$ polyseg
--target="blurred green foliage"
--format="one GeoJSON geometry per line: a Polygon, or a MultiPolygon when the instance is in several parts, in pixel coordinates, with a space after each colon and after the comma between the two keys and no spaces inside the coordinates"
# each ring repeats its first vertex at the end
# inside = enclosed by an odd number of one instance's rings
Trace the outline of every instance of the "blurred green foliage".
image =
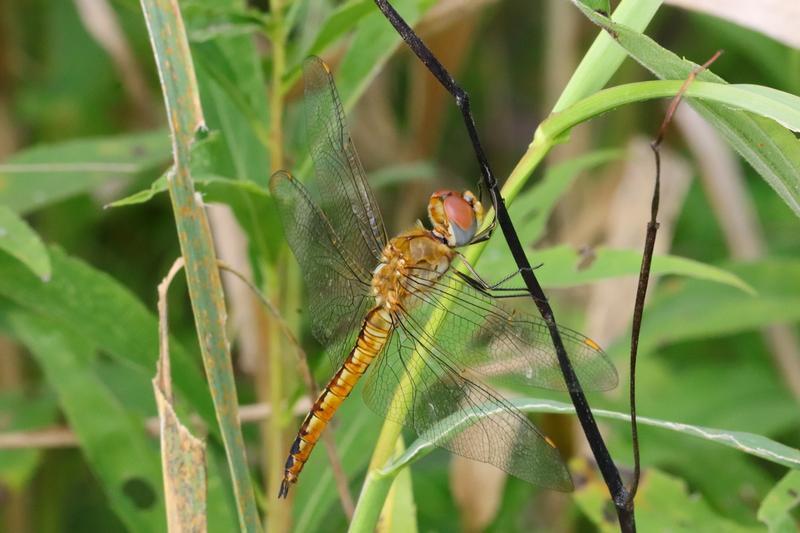
{"type": "MultiPolygon", "coordinates": [[[[165,181],[171,162],[167,123],[148,35],[138,1],[108,2],[133,63],[120,63],[92,34],[73,2],[10,0],[0,22],[0,240],[0,280],[0,365],[0,504],[0,529],[11,531],[152,531],[165,529],[158,444],[145,430],[145,420],[156,415],[151,385],[157,355],[156,286],[180,252],[165,181]],[[72,429],[68,450],[36,444],[11,449],[11,437],[33,438],[38,430],[72,429]],[[143,80],[143,92],[130,88],[131,70],[143,80]]],[[[247,267],[298,335],[319,381],[328,380],[331,371],[312,337],[297,274],[265,188],[275,159],[275,103],[282,113],[279,152],[298,177],[309,171],[297,77],[303,57],[314,52],[331,62],[358,148],[371,176],[390,231],[403,229],[423,214],[428,192],[443,187],[473,187],[478,172],[457,109],[431,80],[369,0],[288,1],[277,18],[264,2],[181,1],[208,132],[192,146],[191,171],[204,201],[229,205],[246,238],[247,267]],[[276,36],[287,62],[275,67],[276,36]]],[[[800,312],[800,233],[792,202],[799,194],[797,134],[758,114],[758,102],[746,102],[749,111],[704,101],[746,157],[738,161],[764,237],[764,256],[745,261],[733,260],[686,140],[670,130],[669,147],[689,162],[694,178],[679,213],[670,252],[653,262],[663,277],[652,289],[641,338],[638,379],[639,413],[663,420],[758,435],[769,446],[800,447],[798,404],[759,330],[782,323],[796,335],[800,312]]],[[[431,0],[394,2],[410,24],[431,16],[421,31],[469,93],[479,130],[497,176],[507,176],[527,149],[598,29],[568,2],[488,2],[476,8],[439,12],[431,0]]],[[[643,426],[641,431],[644,477],[638,505],[641,530],[794,531],[797,527],[797,471],[703,439],[643,426]]],[[[634,136],[652,137],[664,114],[664,101],[642,99],[579,125],[571,134],[577,152],[536,172],[512,205],[512,214],[547,287],[573,287],[637,273],[640,251],[598,248],[588,269],[577,268],[584,255],[567,245],[581,192],[612,186],[634,136]]],[[[792,107],[800,90],[800,52],[763,35],[705,15],[662,6],[646,32],[663,50],[637,33],[616,27],[625,47],[659,77],[681,80],[689,67],[679,57],[702,63],[718,49],[727,50],[711,69],[728,83],[763,85],[789,94],[765,93],[792,107]]],[[[185,284],[179,276],[170,293],[171,354],[179,414],[208,440],[209,529],[224,532],[237,526],[231,482],[203,369],[185,284]]],[[[268,426],[248,423],[243,428],[257,497],[267,524],[282,512],[296,531],[344,530],[347,526],[325,452],[314,453],[290,502],[278,508],[267,488],[282,466],[270,463],[268,426]]],[[[516,479],[508,479],[487,531],[614,529],[603,490],[590,468],[577,464],[578,492],[558,499],[516,479]]],[[[469,513],[452,496],[447,454],[437,450],[404,471],[393,496],[393,530],[458,531],[469,513]]],[[[355,393],[336,416],[335,438],[352,495],[358,495],[381,423],[355,393]]],[[[298,422],[290,407],[305,393],[290,343],[278,352],[285,407],[272,407],[279,427],[290,436],[298,422]]],[[[240,404],[263,402],[270,397],[264,382],[245,356],[245,335],[229,323],[240,404]]],[[[581,328],[585,289],[552,292],[560,321],[581,328]]],[[[613,455],[626,474],[632,447],[627,425],[615,421],[603,426],[613,455]]],[[[477,267],[489,273],[509,272],[512,263],[498,234],[477,267]]],[[[648,71],[628,59],[610,80],[612,87],[652,79],[648,71]]],[[[629,339],[624,331],[606,348],[624,376],[629,339]]],[[[627,411],[625,388],[591,399],[598,407],[627,411]]],[[[229,298],[230,316],[259,313],[229,298]]],[[[569,434],[569,416],[543,420],[569,434]]],[[[581,446],[581,434],[564,438],[564,450],[581,446]]],[[[555,397],[539,391],[510,391],[524,396],[555,397]]],[[[598,230],[583,245],[603,244],[598,230]]],[[[602,10],[604,1],[585,4],[602,10]]]]}

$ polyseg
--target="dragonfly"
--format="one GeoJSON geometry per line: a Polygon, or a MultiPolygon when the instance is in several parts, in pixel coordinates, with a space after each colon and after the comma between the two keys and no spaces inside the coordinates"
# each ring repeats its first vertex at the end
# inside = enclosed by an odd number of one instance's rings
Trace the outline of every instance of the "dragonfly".
{"type": "MultiPolygon", "coordinates": [[[[269,183],[288,243],[299,264],[309,293],[308,302],[314,336],[322,343],[336,371],[308,412],[290,449],[278,497],[286,497],[331,418],[363,377],[362,400],[377,414],[404,425],[436,445],[467,458],[491,464],[512,475],[542,487],[563,491],[572,490],[572,479],[554,443],[494,387],[566,389],[544,320],[514,311],[501,304],[497,287],[482,280],[457,249],[487,239],[487,231],[479,231],[484,220],[483,205],[471,191],[436,190],[428,202],[429,229],[418,221],[416,226],[389,239],[378,207],[347,128],[344,111],[329,68],[320,58],[310,57],[303,67],[305,127],[315,174],[302,183],[286,171],[275,172],[269,183]],[[453,419],[461,421],[457,429],[442,422],[453,419]],[[465,262],[466,274],[454,267],[460,261],[465,262]]],[[[560,327],[567,350],[582,386],[591,390],[607,390],[617,386],[617,371],[597,343],[577,332],[560,327]]]]}

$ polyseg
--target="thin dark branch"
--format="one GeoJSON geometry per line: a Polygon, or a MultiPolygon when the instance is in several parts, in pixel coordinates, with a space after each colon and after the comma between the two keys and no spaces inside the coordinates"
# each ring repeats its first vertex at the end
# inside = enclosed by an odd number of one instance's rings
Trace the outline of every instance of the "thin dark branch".
{"type": "Polygon", "coordinates": [[[496,214],[496,220],[499,224],[526,286],[548,328],[564,379],[580,423],[605,482],[611,493],[622,531],[635,531],[635,523],[632,505],[628,506],[627,490],[604,442],[567,354],[555,321],[553,312],[527,258],[498,188],[497,183],[480,142],[470,109],[468,94],[456,84],[452,77],[421,40],[386,0],[375,0],[378,7],[411,49],[443,86],[454,98],[462,116],[481,170],[484,184],[490,195],[496,214]]]}
{"type": "Polygon", "coordinates": [[[626,507],[633,508],[633,501],[637,492],[640,478],[640,453],[636,412],[635,380],[639,338],[643,314],[644,304],[650,277],[651,266],[657,232],[659,225],[657,219],[660,197],[660,182],[661,168],[660,147],[673,116],[682,98],[689,86],[699,73],[707,68],[719,57],[722,52],[718,51],[702,66],[694,68],[671,101],[655,139],[651,144],[655,162],[655,172],[654,189],[651,204],[651,217],[648,224],[640,271],[633,315],[631,339],[629,396],[631,419],[631,431],[634,461],[634,474],[632,483],[627,493],[626,507]]]}

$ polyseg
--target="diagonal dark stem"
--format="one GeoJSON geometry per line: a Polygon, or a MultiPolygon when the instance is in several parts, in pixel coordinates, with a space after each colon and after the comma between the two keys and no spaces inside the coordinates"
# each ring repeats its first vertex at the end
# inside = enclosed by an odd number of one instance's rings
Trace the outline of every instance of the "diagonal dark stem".
{"type": "Polygon", "coordinates": [[[622,531],[636,531],[632,502],[628,502],[627,491],[601,435],[575,372],[567,355],[552,310],[527,258],[509,215],[484,151],[481,145],[470,109],[469,96],[456,82],[428,48],[386,0],[374,0],[378,7],[411,49],[443,86],[453,97],[461,113],[480,167],[484,184],[490,194],[499,225],[528,290],[548,328],[564,379],[580,423],[605,482],[611,493],[622,531]]]}

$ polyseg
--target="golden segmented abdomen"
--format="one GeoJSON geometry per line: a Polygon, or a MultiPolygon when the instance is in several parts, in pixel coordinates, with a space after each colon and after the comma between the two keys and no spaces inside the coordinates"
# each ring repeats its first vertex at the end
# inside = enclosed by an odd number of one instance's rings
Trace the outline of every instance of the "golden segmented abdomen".
{"type": "Polygon", "coordinates": [[[354,347],[339,369],[322,391],[301,425],[286,462],[284,476],[279,493],[279,497],[286,497],[290,484],[295,483],[304,465],[326,426],[343,401],[350,393],[360,378],[366,371],[370,364],[378,355],[385,345],[391,330],[391,317],[383,307],[375,307],[366,316],[354,347]]]}

